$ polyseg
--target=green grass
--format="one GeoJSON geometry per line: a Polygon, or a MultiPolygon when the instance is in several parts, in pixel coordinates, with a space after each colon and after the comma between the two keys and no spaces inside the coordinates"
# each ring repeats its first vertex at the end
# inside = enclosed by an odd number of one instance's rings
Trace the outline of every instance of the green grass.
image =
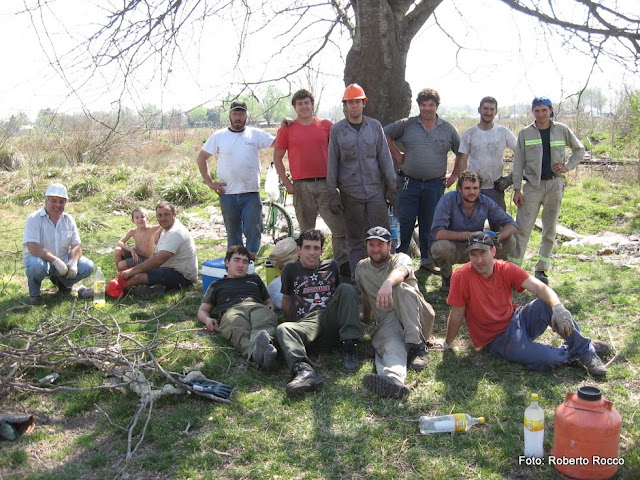
{"type": "MultiPolygon", "coordinates": [[[[624,417],[620,452],[625,461],[615,479],[640,479],[640,428],[635,420],[640,392],[637,369],[640,362],[640,285],[637,266],[620,266],[597,254],[598,247],[556,247],[549,280],[588,336],[613,343],[618,354],[605,380],[595,380],[577,368],[563,367],[549,373],[532,372],[519,365],[500,360],[472,348],[464,327],[452,353],[430,352],[427,370],[407,376],[413,392],[405,403],[371,396],[361,385],[362,376],[373,371],[373,350],[368,339],[360,345],[363,367],[354,375],[342,375],[337,351],[314,351],[311,355],[326,383],[320,391],[292,401],[283,392],[290,375],[284,369],[266,374],[250,366],[220,337],[204,333],[194,318],[203,293],[200,286],[184,292],[166,294],[154,299],[109,300],[104,311],[96,311],[86,301],[70,302],[45,281],[47,307],[30,309],[22,305],[28,295],[21,262],[23,218],[40,205],[41,193],[53,179],[75,178],[79,197],[67,207],[79,223],[86,254],[111,278],[116,274],[110,249],[130,225],[129,212],[137,203],[152,208],[164,187],[183,197],[183,212],[209,219],[203,208],[218,201],[194,183],[200,182],[194,163],[166,169],[173,182],[158,179],[144,169],[120,166],[34,167],[29,179],[3,172],[0,178],[9,193],[0,222],[3,259],[0,269],[0,334],[71,324],[90,315],[111,326],[115,318],[124,334],[144,343],[155,342],[154,353],[168,371],[185,372],[197,369],[209,377],[236,386],[231,405],[217,404],[191,396],[164,397],[155,403],[143,443],[125,469],[130,478],[225,479],[297,478],[302,479],[444,479],[563,478],[549,466],[533,467],[517,463],[522,450],[522,417],[530,392],[540,393],[547,418],[545,451],[552,449],[554,408],[581,385],[596,384],[624,417]],[[420,436],[418,429],[418,416],[460,412],[486,416],[487,424],[460,435],[420,436]]],[[[113,424],[128,428],[138,405],[138,396],[129,391],[68,392],[45,395],[10,392],[0,399],[0,411],[28,411],[39,416],[36,432],[13,443],[2,442],[0,453],[0,474],[4,478],[54,479],[113,478],[122,467],[127,445],[126,433],[113,424]]],[[[612,184],[596,175],[572,183],[566,188],[561,223],[585,235],[605,230],[626,234],[639,234],[639,186],[626,183],[612,184]]],[[[427,300],[436,309],[435,339],[444,338],[448,311],[438,278],[418,271],[418,279],[427,300]]],[[[57,368],[60,386],[89,387],[104,381],[92,365],[57,368]]],[[[200,238],[196,240],[200,261],[221,256],[225,242],[200,238]]],[[[105,339],[86,326],[76,329],[72,337],[77,344],[94,345],[105,339]]],[[[540,234],[534,231],[524,267],[532,270],[540,234]]],[[[25,381],[35,382],[51,368],[25,372],[25,381]]],[[[548,332],[542,340],[557,345],[560,340],[548,332]]],[[[532,296],[519,293],[516,300],[525,304],[532,296]]],[[[0,376],[6,375],[8,366],[0,360],[0,376]]],[[[151,379],[160,387],[166,382],[158,375],[151,379]]]]}

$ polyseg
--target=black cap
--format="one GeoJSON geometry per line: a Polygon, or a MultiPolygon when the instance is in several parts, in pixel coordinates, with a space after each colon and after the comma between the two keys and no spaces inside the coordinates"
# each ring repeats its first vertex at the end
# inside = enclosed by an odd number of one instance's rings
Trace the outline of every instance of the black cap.
{"type": "Polygon", "coordinates": [[[238,110],[242,110],[247,111],[247,106],[245,102],[235,101],[233,103],[232,101],[229,111],[238,110]]]}
{"type": "Polygon", "coordinates": [[[467,247],[465,251],[467,253],[474,249],[491,250],[494,246],[494,242],[492,236],[487,233],[483,231],[479,231],[471,234],[468,239],[467,247]]]}
{"type": "Polygon", "coordinates": [[[391,241],[391,234],[386,228],[379,226],[371,228],[367,232],[367,236],[365,240],[374,239],[378,239],[388,243],[391,241]]]}

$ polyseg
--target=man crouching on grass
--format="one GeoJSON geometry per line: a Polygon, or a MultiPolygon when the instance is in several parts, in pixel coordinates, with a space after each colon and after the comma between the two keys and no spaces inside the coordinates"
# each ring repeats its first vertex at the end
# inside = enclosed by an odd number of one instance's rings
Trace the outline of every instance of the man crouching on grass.
{"type": "Polygon", "coordinates": [[[272,342],[276,332],[277,322],[272,301],[264,284],[258,274],[247,274],[250,260],[250,253],[243,245],[229,247],[225,258],[226,276],[212,283],[208,288],[197,314],[198,320],[204,324],[209,331],[214,332],[218,331],[226,339],[246,358],[254,361],[267,370],[277,369],[277,351],[272,342]],[[220,315],[220,321],[211,316],[214,306],[220,315]]]}
{"type": "Polygon", "coordinates": [[[490,354],[526,365],[531,370],[546,371],[574,361],[584,367],[593,376],[604,376],[608,371],[596,352],[596,346],[602,355],[609,354],[610,348],[581,335],[579,327],[553,290],[515,264],[495,259],[496,250],[492,237],[485,232],[474,232],[469,237],[466,251],[471,261],[453,273],[447,302],[452,308],[448,318],[447,333],[443,348],[450,349],[465,319],[474,348],[486,346],[490,354]],[[534,342],[549,326],[566,341],[558,348],[534,342]],[[513,304],[513,290],[521,292],[527,289],[539,298],[522,307],[513,304]]]}
{"type": "Polygon", "coordinates": [[[126,290],[132,289],[134,294],[140,296],[147,296],[157,294],[169,290],[189,287],[197,280],[198,270],[197,254],[194,241],[189,231],[176,217],[176,211],[174,206],[168,202],[163,201],[156,206],[156,214],[158,223],[162,228],[154,254],[144,262],[122,271],[120,275],[126,282],[126,290]]]}

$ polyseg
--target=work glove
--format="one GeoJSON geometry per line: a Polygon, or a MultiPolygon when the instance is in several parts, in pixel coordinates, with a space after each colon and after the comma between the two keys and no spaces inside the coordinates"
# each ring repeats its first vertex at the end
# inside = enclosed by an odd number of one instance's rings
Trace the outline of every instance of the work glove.
{"type": "Polygon", "coordinates": [[[231,386],[214,381],[206,379],[195,379],[186,381],[184,382],[193,388],[192,389],[199,392],[208,393],[224,399],[227,399],[231,394],[233,387],[231,386]]]}
{"type": "Polygon", "coordinates": [[[78,272],[78,268],[77,263],[79,262],[75,259],[71,259],[67,264],[67,268],[68,270],[66,276],[67,279],[72,279],[76,278],[78,272]]]}
{"type": "Polygon", "coordinates": [[[329,208],[331,212],[335,215],[341,215],[344,211],[344,207],[338,194],[336,194],[329,199],[329,208]]]}
{"type": "Polygon", "coordinates": [[[63,277],[67,275],[68,269],[67,265],[59,258],[56,258],[56,259],[52,264],[55,269],[58,276],[63,277]]]}
{"type": "Polygon", "coordinates": [[[557,333],[564,338],[567,338],[573,332],[574,324],[571,313],[565,308],[563,304],[559,304],[552,307],[552,313],[551,324],[553,331],[557,333]]]}
{"type": "Polygon", "coordinates": [[[395,210],[397,206],[397,189],[387,189],[385,192],[385,199],[389,206],[395,211],[395,210]]]}
{"type": "Polygon", "coordinates": [[[513,184],[513,180],[512,173],[508,174],[510,175],[504,176],[494,182],[494,189],[499,192],[504,192],[507,188],[513,184]]]}

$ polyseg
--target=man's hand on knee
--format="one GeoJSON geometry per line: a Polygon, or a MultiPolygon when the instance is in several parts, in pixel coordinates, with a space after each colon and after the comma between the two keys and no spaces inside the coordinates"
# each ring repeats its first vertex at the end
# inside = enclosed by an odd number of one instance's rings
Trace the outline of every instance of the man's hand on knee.
{"type": "Polygon", "coordinates": [[[570,312],[561,303],[552,307],[552,313],[551,324],[553,331],[566,338],[573,332],[574,326],[573,319],[570,312]]]}

